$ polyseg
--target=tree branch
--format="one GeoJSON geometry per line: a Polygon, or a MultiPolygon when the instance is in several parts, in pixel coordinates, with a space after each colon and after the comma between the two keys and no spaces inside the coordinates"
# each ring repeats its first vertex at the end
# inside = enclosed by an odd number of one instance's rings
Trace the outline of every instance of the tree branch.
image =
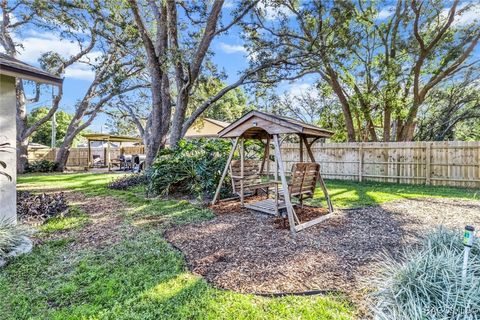
{"type": "Polygon", "coordinates": [[[53,101],[52,106],[49,110],[47,114],[32,125],[23,133],[22,140],[26,139],[42,125],[48,121],[58,109],[60,101],[61,101],[63,94],[63,87],[61,84],[59,87],[59,91],[55,97],[53,101]]]}
{"type": "Polygon", "coordinates": [[[211,42],[216,34],[216,30],[217,24],[219,17],[223,4],[223,0],[215,0],[209,15],[207,21],[204,32],[193,59],[190,70],[189,75],[189,83],[192,84],[198,77],[200,70],[202,64],[211,42]]]}
{"type": "Polygon", "coordinates": [[[216,31],[215,35],[217,35],[227,31],[228,30],[233,26],[237,24],[238,22],[242,20],[245,15],[253,8],[258,4],[259,0],[255,0],[249,5],[227,25],[224,27],[216,31]]]}

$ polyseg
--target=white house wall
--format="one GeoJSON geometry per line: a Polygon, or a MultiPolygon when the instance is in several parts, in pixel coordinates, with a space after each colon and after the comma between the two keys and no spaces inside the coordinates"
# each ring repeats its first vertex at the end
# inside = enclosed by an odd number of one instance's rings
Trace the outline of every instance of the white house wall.
{"type": "Polygon", "coordinates": [[[16,221],[16,153],[15,149],[16,143],[16,111],[15,78],[8,76],[0,75],[0,144],[6,143],[10,143],[10,149],[6,152],[0,152],[0,160],[7,164],[6,169],[0,168],[4,172],[11,176],[12,180],[10,181],[4,176],[0,174],[0,219],[11,219],[16,221]]]}

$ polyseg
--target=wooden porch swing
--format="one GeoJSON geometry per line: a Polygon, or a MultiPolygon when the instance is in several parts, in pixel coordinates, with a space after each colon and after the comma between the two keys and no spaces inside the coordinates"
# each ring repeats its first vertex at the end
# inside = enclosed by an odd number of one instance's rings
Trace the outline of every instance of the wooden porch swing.
{"type": "Polygon", "coordinates": [[[319,139],[333,136],[333,132],[289,118],[257,111],[251,111],[218,133],[219,137],[234,139],[233,145],[212,202],[214,204],[218,201],[221,187],[229,170],[231,174],[233,192],[239,196],[242,206],[254,210],[277,216],[286,212],[292,233],[297,232],[326,220],[333,215],[333,207],[326,187],[320,173],[320,165],[315,161],[311,146],[319,139]],[[327,202],[329,213],[315,219],[302,223],[296,215],[292,198],[298,199],[299,205],[303,206],[303,200],[313,197],[317,182],[319,182],[327,202]],[[290,183],[286,179],[285,170],[280,150],[280,135],[295,134],[299,136],[299,148],[300,162],[294,163],[292,167],[290,183]],[[245,139],[256,139],[264,143],[264,151],[261,163],[255,160],[246,160],[244,143],[245,139]],[[245,203],[245,197],[255,194],[261,189],[267,194],[267,198],[263,200],[245,203]],[[274,178],[270,181],[270,151],[273,140],[274,154],[274,178]],[[233,155],[238,147],[240,155],[240,160],[233,160],[233,155]],[[304,162],[304,145],[307,152],[310,162],[304,162]],[[268,197],[270,188],[274,190],[273,199],[268,197]]]}

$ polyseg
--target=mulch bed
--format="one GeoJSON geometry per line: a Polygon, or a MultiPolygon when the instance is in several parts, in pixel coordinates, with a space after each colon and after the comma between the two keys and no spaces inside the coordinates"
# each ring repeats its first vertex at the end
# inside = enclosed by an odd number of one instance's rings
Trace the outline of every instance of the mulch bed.
{"type": "Polygon", "coordinates": [[[211,207],[217,214],[213,220],[188,225],[169,230],[166,234],[167,239],[185,254],[189,268],[194,272],[201,275],[217,287],[244,293],[263,293],[298,292],[313,290],[331,290],[344,292],[352,296],[358,296],[364,286],[364,280],[375,271],[375,263],[382,251],[394,255],[407,245],[417,242],[427,230],[441,224],[451,228],[462,228],[466,224],[480,224],[480,201],[474,201],[447,199],[420,199],[418,200],[403,200],[384,204],[380,206],[346,210],[337,210],[334,217],[313,227],[298,233],[295,237],[273,217],[240,208],[238,202],[227,202],[211,207]]]}

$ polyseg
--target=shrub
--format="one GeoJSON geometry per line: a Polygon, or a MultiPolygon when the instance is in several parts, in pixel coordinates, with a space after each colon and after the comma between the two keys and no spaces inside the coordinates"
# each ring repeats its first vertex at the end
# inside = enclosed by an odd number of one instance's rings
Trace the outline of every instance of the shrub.
{"type": "Polygon", "coordinates": [[[3,264],[3,262],[8,256],[11,251],[16,248],[20,245],[25,242],[25,237],[29,236],[32,232],[27,228],[19,224],[16,224],[9,220],[0,217],[0,264],[3,264]]]}
{"type": "Polygon", "coordinates": [[[45,160],[38,160],[40,161],[35,161],[31,163],[28,163],[25,169],[25,172],[30,173],[34,173],[39,172],[43,173],[50,172],[54,172],[56,169],[56,163],[51,161],[45,160]]]}
{"type": "MultiPolygon", "coordinates": [[[[215,192],[231,148],[230,141],[210,139],[200,139],[198,140],[181,140],[177,148],[162,150],[154,163],[146,172],[147,182],[147,190],[150,195],[155,194],[161,195],[178,194],[189,195],[199,198],[211,198],[215,192]]],[[[231,192],[229,188],[229,184],[225,184],[222,193],[226,194],[231,192]]]]}
{"type": "Polygon", "coordinates": [[[19,219],[25,221],[33,221],[42,223],[50,217],[62,216],[68,211],[68,205],[63,193],[47,194],[40,194],[38,195],[27,192],[19,192],[17,195],[17,214],[19,219]]]}
{"type": "Polygon", "coordinates": [[[127,175],[119,177],[110,182],[107,187],[111,189],[122,190],[127,190],[128,188],[143,184],[146,182],[146,178],[144,174],[129,174],[131,175],[127,175]]]}
{"type": "Polygon", "coordinates": [[[420,246],[408,249],[402,253],[398,259],[387,256],[381,264],[381,273],[372,280],[377,285],[377,291],[373,293],[373,313],[377,319],[480,319],[480,244],[476,243],[471,251],[466,282],[462,286],[462,277],[463,249],[461,232],[450,231],[441,228],[431,233],[420,246]]]}

